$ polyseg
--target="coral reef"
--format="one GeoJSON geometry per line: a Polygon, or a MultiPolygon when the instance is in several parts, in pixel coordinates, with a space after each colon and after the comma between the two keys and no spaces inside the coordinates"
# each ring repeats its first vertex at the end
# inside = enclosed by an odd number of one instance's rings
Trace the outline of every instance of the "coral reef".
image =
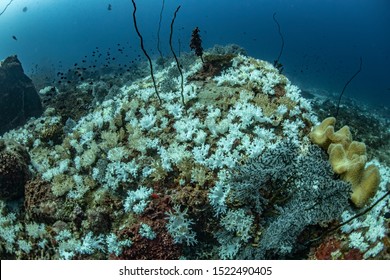
{"type": "Polygon", "coordinates": [[[341,175],[341,178],[352,185],[352,190],[351,201],[358,207],[363,207],[376,193],[380,180],[380,176],[378,168],[372,165],[366,167],[367,156],[366,155],[366,147],[364,143],[355,141],[352,141],[352,136],[349,127],[345,126],[337,131],[334,130],[334,126],[337,119],[330,117],[325,119],[322,123],[315,127],[309,135],[312,141],[321,147],[327,150],[329,156],[329,160],[335,173],[341,175]]]}
{"type": "MultiPolygon", "coordinates": [[[[336,226],[339,220],[347,221],[355,212],[348,207],[349,185],[335,177],[327,160],[319,148],[310,144],[308,133],[318,121],[308,100],[302,97],[300,91],[270,63],[242,55],[242,49],[232,46],[233,54],[220,47],[214,48],[217,53],[205,52],[205,57],[215,58],[216,68],[198,81],[190,79],[203,71],[203,65],[195,55],[184,54],[180,56],[184,79],[183,95],[186,106],[182,106],[181,97],[177,91],[182,85],[177,66],[171,59],[164,63],[164,68],[154,73],[162,102],[155,98],[155,87],[146,64],[142,63],[132,73],[115,78],[109,74],[96,79],[92,76],[57,88],[42,90],[43,95],[53,92],[44,115],[17,129],[11,130],[0,137],[3,142],[14,140],[25,147],[31,159],[27,166],[33,176],[26,182],[24,202],[0,199],[0,254],[3,259],[135,259],[308,258],[321,244],[338,237],[330,233],[322,239],[322,232],[327,227],[336,226]],[[65,92],[90,96],[72,111],[58,108],[54,101],[65,92]],[[319,242],[310,247],[312,238],[318,238],[319,242]]],[[[351,257],[374,258],[384,256],[387,230],[384,214],[389,211],[388,200],[382,200],[372,211],[346,224],[337,232],[343,240],[342,255],[351,257]]],[[[382,178],[389,178],[389,170],[379,162],[373,162],[378,168],[382,178]]],[[[322,246],[324,253],[317,256],[328,257],[338,244],[334,241],[334,246],[322,246]]],[[[374,199],[383,194],[387,180],[382,180],[374,199]]]]}

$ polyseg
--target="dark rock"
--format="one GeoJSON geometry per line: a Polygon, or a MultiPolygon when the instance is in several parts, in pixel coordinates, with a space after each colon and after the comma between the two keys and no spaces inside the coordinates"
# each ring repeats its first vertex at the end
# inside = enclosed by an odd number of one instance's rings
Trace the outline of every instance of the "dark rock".
{"type": "Polygon", "coordinates": [[[0,199],[5,200],[10,200],[17,199],[23,197],[24,193],[24,187],[26,182],[30,179],[31,175],[28,166],[30,162],[30,157],[27,151],[24,147],[13,141],[0,139],[0,199]]]}
{"type": "Polygon", "coordinates": [[[5,60],[0,63],[0,134],[2,134],[6,131],[24,124],[30,117],[39,117],[43,112],[40,98],[30,78],[25,75],[21,64],[16,55],[5,58],[5,60]]]}

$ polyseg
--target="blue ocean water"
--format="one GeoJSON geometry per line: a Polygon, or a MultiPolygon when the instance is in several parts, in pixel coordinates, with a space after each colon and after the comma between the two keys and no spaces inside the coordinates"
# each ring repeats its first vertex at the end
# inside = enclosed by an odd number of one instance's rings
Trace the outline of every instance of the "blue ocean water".
{"type": "MultiPolygon", "coordinates": [[[[182,5],[175,21],[174,41],[178,52],[189,51],[189,41],[192,29],[196,26],[200,27],[204,48],[233,43],[244,47],[251,56],[272,62],[276,59],[280,51],[281,41],[276,24],[273,19],[274,12],[280,25],[285,43],[280,61],[284,66],[284,74],[294,83],[303,89],[312,90],[318,89],[333,93],[340,93],[345,83],[359,69],[359,57],[363,59],[362,71],[350,84],[346,90],[345,96],[355,97],[363,101],[390,106],[390,53],[390,0],[242,0],[238,1],[208,0],[166,0],[161,25],[161,47],[164,54],[169,55],[169,29],[173,14],[178,5],[182,5]]],[[[64,70],[83,60],[90,60],[92,52],[97,49],[116,57],[118,61],[125,63],[144,58],[139,47],[139,40],[135,32],[132,19],[133,6],[130,0],[85,0],[81,1],[59,0],[0,0],[0,60],[12,54],[17,54],[22,63],[27,74],[37,71],[55,72],[60,69],[64,70]]],[[[139,27],[144,37],[146,48],[154,58],[158,57],[157,46],[157,33],[162,0],[137,0],[137,18],[139,27]]]]}

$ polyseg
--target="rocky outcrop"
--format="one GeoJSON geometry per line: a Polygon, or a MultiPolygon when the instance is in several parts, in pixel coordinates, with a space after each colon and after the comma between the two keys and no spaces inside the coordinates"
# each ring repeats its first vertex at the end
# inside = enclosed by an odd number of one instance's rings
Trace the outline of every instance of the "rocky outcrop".
{"type": "Polygon", "coordinates": [[[40,98],[30,78],[25,75],[21,64],[16,55],[5,58],[5,60],[0,63],[0,134],[2,134],[8,130],[24,124],[30,117],[38,117],[42,112],[42,107],[40,98]]]}
{"type": "Polygon", "coordinates": [[[26,182],[30,179],[31,175],[28,166],[30,162],[30,158],[29,154],[25,148],[14,141],[10,140],[6,140],[0,139],[0,200],[11,200],[21,198],[24,194],[24,187],[26,182]]]}

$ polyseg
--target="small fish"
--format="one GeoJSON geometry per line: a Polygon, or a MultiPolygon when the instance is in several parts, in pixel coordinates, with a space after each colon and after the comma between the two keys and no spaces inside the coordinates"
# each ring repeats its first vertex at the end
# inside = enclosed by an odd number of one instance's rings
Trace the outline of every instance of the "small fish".
{"type": "Polygon", "coordinates": [[[107,10],[110,11],[112,10],[112,5],[110,4],[108,4],[107,10]]]}
{"type": "Polygon", "coordinates": [[[14,34],[12,37],[16,42],[18,40],[14,34]]]}

